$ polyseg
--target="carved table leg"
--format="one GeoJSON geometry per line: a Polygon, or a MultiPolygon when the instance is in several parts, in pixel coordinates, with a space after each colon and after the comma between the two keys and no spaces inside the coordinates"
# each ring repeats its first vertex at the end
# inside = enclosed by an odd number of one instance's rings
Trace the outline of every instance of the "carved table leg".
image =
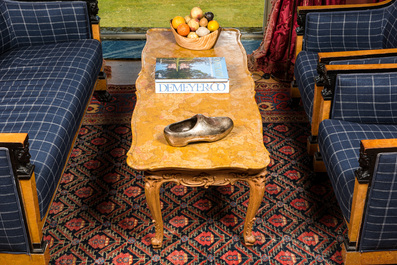
{"type": "Polygon", "coordinates": [[[147,176],[145,184],[145,193],[148,206],[152,215],[153,221],[155,225],[155,237],[151,241],[153,248],[161,248],[164,236],[163,225],[160,202],[160,188],[163,182],[158,177],[154,176],[147,176]]]}
{"type": "Polygon", "coordinates": [[[250,186],[250,194],[249,203],[244,224],[244,231],[243,233],[245,245],[252,246],[256,241],[255,237],[252,233],[253,224],[254,224],[256,215],[263,198],[265,189],[265,180],[266,180],[265,176],[266,170],[257,175],[246,179],[246,180],[250,186]]]}

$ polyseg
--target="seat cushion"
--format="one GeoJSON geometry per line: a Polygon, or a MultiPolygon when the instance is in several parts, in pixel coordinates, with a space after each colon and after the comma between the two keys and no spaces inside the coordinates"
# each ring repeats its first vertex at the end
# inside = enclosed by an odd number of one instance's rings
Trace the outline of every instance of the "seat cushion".
{"type": "Polygon", "coordinates": [[[74,138],[93,90],[94,85],[102,64],[101,44],[95,40],[81,40],[72,42],[24,47],[11,50],[0,56],[0,132],[15,133],[28,133],[30,146],[31,161],[35,166],[35,175],[41,216],[43,217],[47,210],[55,192],[74,138]]]}
{"type": "Polygon", "coordinates": [[[312,117],[312,112],[314,96],[315,78],[318,76],[317,71],[318,54],[314,52],[302,51],[298,55],[296,61],[294,69],[295,78],[300,92],[302,102],[306,113],[308,117],[311,123],[312,117]]]}
{"type": "Polygon", "coordinates": [[[350,222],[350,216],[355,177],[354,172],[359,166],[358,162],[360,146],[360,141],[366,139],[380,139],[397,138],[397,125],[385,125],[363,124],[356,123],[338,120],[328,119],[320,123],[318,139],[320,151],[322,155],[327,171],[329,177],[331,181],[335,195],[346,221],[350,222]]]}

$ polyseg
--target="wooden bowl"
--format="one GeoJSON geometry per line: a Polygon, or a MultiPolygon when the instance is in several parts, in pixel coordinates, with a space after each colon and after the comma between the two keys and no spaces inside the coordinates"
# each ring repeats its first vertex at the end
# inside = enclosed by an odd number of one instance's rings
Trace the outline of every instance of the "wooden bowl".
{"type": "Polygon", "coordinates": [[[176,31],[172,26],[172,22],[171,24],[171,29],[175,39],[178,45],[184,48],[194,50],[207,50],[213,48],[217,41],[219,37],[221,30],[220,26],[216,31],[212,32],[205,36],[197,38],[189,38],[179,35],[176,31]]]}

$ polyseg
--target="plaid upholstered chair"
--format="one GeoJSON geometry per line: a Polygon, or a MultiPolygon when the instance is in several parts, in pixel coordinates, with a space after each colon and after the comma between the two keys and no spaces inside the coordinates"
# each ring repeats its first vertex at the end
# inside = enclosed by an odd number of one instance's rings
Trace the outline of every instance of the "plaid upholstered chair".
{"type": "Polygon", "coordinates": [[[324,119],[319,111],[321,107],[321,99],[324,95],[323,86],[328,80],[318,78],[318,67],[330,64],[334,65],[332,69],[336,71],[340,68],[344,71],[351,69],[350,73],[359,72],[353,64],[397,63],[397,12],[397,0],[388,0],[378,4],[330,6],[298,7],[298,21],[296,53],[295,78],[291,91],[293,97],[301,97],[304,108],[311,124],[311,135],[308,141],[308,150],[312,155],[317,149],[318,124],[324,119]],[[341,64],[345,64],[341,67],[337,67],[341,64]]]}
{"type": "Polygon", "coordinates": [[[49,249],[43,235],[43,228],[59,183],[71,152],[86,110],[96,85],[103,82],[97,80],[103,63],[101,43],[97,39],[99,31],[96,21],[96,12],[89,15],[90,5],[83,1],[20,2],[5,0],[0,0],[0,187],[0,264],[48,264],[50,258],[49,249]]]}
{"type": "Polygon", "coordinates": [[[397,72],[378,73],[342,74],[338,75],[334,83],[331,119],[325,119],[320,123],[318,138],[320,152],[333,187],[334,192],[348,228],[347,238],[343,247],[343,256],[345,264],[397,264],[397,72]]]}

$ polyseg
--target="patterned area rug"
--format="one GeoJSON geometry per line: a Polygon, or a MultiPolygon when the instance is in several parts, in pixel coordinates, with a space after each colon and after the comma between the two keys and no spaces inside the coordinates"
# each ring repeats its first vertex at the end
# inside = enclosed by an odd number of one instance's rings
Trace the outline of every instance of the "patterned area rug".
{"type": "Polygon", "coordinates": [[[342,264],[340,248],[346,229],[327,177],[315,175],[312,171],[312,162],[305,149],[309,127],[302,107],[290,108],[287,85],[258,80],[256,84],[256,97],[263,119],[264,143],[271,156],[265,194],[253,229],[257,239],[255,245],[250,248],[241,243],[244,218],[249,196],[249,187],[244,181],[232,186],[201,188],[190,188],[170,183],[163,185],[160,196],[165,229],[165,239],[162,250],[154,250],[150,245],[150,239],[154,234],[154,228],[144,195],[144,176],[126,165],[126,154],[129,149],[131,140],[130,120],[136,99],[133,86],[114,86],[108,87],[113,99],[108,103],[101,103],[94,98],[86,116],[66,171],[63,177],[45,226],[45,239],[49,241],[52,264],[228,264],[342,264]]]}

